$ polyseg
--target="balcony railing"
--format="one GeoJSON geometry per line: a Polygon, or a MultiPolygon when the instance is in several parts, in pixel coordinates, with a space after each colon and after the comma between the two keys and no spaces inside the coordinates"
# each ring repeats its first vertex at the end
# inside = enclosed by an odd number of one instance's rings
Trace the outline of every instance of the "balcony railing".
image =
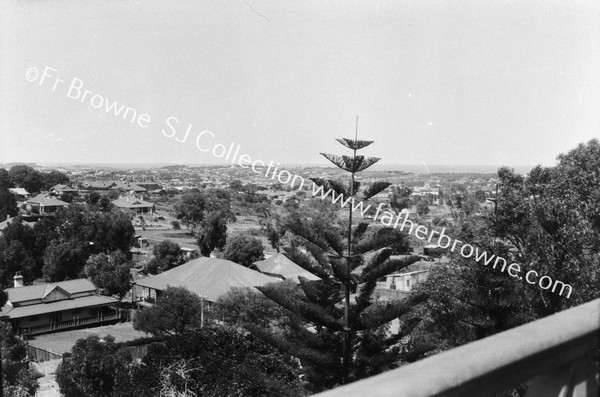
{"type": "Polygon", "coordinates": [[[593,360],[593,354],[600,346],[600,298],[593,301],[501,333],[441,353],[391,371],[319,394],[320,397],[361,397],[367,395],[382,397],[400,396],[405,397],[492,396],[515,387],[522,383],[529,382],[527,397],[556,397],[560,396],[587,397],[598,397],[598,369],[593,360]]]}
{"type": "Polygon", "coordinates": [[[79,320],[79,319],[68,321],[61,322],[54,324],[46,326],[38,327],[24,327],[20,329],[20,334],[33,335],[41,334],[59,330],[72,328],[92,324],[96,324],[116,320],[121,318],[119,312],[114,314],[104,315],[100,318],[96,317],[84,319],[79,320]]]}

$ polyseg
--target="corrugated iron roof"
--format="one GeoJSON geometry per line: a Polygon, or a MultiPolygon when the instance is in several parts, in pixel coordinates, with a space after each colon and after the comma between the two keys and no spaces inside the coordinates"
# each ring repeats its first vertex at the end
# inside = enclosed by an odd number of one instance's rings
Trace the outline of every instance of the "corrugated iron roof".
{"type": "Polygon", "coordinates": [[[247,268],[228,260],[202,257],[188,262],[160,274],[144,278],[134,282],[138,285],[158,290],[165,290],[168,286],[177,287],[184,287],[200,296],[206,296],[207,300],[214,302],[222,295],[226,293],[233,287],[252,287],[261,286],[271,282],[277,282],[277,279],[247,268]]]}
{"type": "Polygon", "coordinates": [[[88,307],[92,307],[119,303],[119,301],[110,297],[94,295],[79,298],[57,301],[49,303],[31,305],[13,308],[5,306],[0,313],[0,317],[6,317],[11,319],[20,318],[68,310],[88,307]]]}
{"type": "Polygon", "coordinates": [[[261,261],[258,261],[254,263],[261,272],[279,275],[283,276],[287,280],[291,280],[299,283],[298,277],[299,275],[309,280],[320,280],[320,278],[304,269],[282,254],[279,253],[261,261]]]}
{"type": "Polygon", "coordinates": [[[5,290],[8,294],[8,298],[13,304],[30,300],[41,299],[56,286],[58,286],[70,294],[90,291],[95,292],[96,288],[92,282],[86,279],[75,279],[66,281],[44,284],[25,286],[13,288],[9,288],[5,290]]]}

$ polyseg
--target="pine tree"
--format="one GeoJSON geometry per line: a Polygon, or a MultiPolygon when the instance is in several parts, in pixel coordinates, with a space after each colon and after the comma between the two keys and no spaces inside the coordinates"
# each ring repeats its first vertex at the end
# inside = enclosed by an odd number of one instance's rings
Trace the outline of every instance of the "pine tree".
{"type": "MultiPolygon", "coordinates": [[[[411,256],[401,259],[390,259],[393,233],[369,233],[367,224],[363,222],[353,227],[352,216],[353,205],[349,205],[347,230],[341,230],[331,223],[321,219],[303,219],[294,216],[285,225],[296,237],[285,250],[286,256],[305,269],[318,276],[321,280],[309,281],[301,277],[299,289],[295,295],[281,290],[274,284],[258,288],[267,296],[313,326],[315,328],[297,327],[291,337],[279,338],[261,329],[253,329],[256,333],[301,359],[307,371],[307,376],[316,386],[314,392],[381,372],[396,365],[398,360],[398,349],[392,347],[409,331],[408,327],[398,334],[390,335],[388,325],[390,321],[407,312],[412,302],[405,301],[387,302],[374,302],[373,295],[377,280],[386,275],[400,270],[419,260],[419,256],[411,256]]],[[[352,151],[352,156],[321,154],[338,167],[350,174],[349,182],[311,178],[314,184],[341,197],[340,203],[370,199],[391,185],[386,182],[376,182],[363,189],[355,176],[376,163],[380,158],[357,155],[357,151],[374,142],[358,140],[355,135],[355,140],[344,138],[336,140],[352,151]]]]}

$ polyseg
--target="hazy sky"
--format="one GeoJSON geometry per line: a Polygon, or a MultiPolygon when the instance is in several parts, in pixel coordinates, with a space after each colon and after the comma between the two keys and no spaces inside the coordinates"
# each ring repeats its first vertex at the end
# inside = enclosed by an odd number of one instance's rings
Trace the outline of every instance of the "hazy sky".
{"type": "Polygon", "coordinates": [[[242,0],[237,1],[5,0],[1,4],[0,162],[185,163],[225,163],[209,152],[217,144],[241,146],[240,152],[256,159],[286,163],[327,163],[318,152],[346,153],[333,138],[354,136],[355,117],[359,115],[359,138],[376,140],[364,153],[383,157],[382,164],[412,164],[553,165],[557,155],[600,135],[600,1],[320,1],[242,0]],[[131,107],[127,120],[106,112],[106,103],[131,107]],[[45,67],[50,75],[39,85],[45,67]],[[182,141],[190,123],[190,135],[182,141]],[[131,122],[134,108],[138,118],[131,122]]]}

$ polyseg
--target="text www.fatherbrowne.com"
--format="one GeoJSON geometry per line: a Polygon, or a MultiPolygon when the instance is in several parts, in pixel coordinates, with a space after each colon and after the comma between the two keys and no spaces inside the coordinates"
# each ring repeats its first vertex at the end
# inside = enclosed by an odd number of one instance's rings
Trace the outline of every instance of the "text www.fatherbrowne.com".
{"type": "MultiPolygon", "coordinates": [[[[570,285],[545,275],[539,277],[539,273],[534,270],[524,271],[519,263],[510,263],[501,256],[491,255],[475,246],[450,237],[445,234],[446,229],[429,231],[426,226],[418,224],[408,219],[409,214],[395,214],[390,211],[382,211],[383,204],[378,205],[373,221],[379,220],[384,226],[397,228],[410,234],[414,233],[415,237],[434,244],[453,253],[458,252],[465,258],[471,258],[481,265],[490,267],[519,280],[523,280],[544,290],[548,290],[561,296],[565,293],[569,299],[573,289],[570,285]]],[[[57,69],[47,66],[41,72],[35,67],[28,67],[25,74],[26,81],[35,82],[40,86],[45,85],[55,92],[63,90],[68,98],[83,103],[87,103],[94,108],[115,116],[143,128],[148,128],[151,122],[150,115],[138,112],[135,108],[120,104],[85,88],[84,81],[73,77],[67,87],[66,81],[56,76],[57,69]]],[[[202,152],[209,152],[215,157],[238,165],[242,168],[251,168],[253,172],[278,181],[282,184],[301,190],[305,188],[305,179],[286,170],[278,168],[279,164],[272,161],[266,163],[258,158],[254,160],[247,154],[240,154],[241,145],[217,143],[207,145],[209,137],[213,140],[216,136],[210,131],[204,130],[196,134],[194,141],[198,150],[202,152]]],[[[312,195],[325,201],[329,196],[333,204],[339,204],[342,209],[350,204],[353,212],[359,211],[364,217],[372,207],[361,201],[356,202],[353,197],[345,198],[331,189],[326,191],[323,187],[312,183],[312,195]]],[[[179,121],[177,117],[171,116],[164,120],[168,129],[160,129],[163,135],[180,143],[187,142],[192,130],[190,123],[183,134],[178,134],[177,128],[179,121]]]]}

